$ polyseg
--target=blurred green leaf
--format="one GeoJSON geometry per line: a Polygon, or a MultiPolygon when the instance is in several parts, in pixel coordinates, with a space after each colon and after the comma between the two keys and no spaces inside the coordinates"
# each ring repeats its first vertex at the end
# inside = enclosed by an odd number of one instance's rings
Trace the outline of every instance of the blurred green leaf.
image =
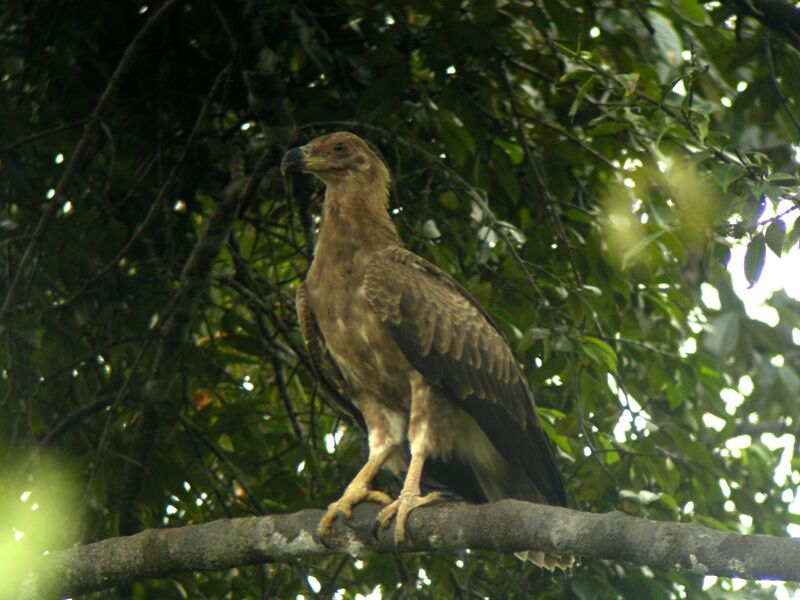
{"type": "Polygon", "coordinates": [[[704,346],[715,355],[722,358],[728,355],[735,347],[739,341],[740,321],[740,316],[733,312],[727,312],[709,322],[706,328],[707,333],[704,339],[704,346]]]}
{"type": "Polygon", "coordinates": [[[494,143],[501,147],[506,153],[513,164],[517,165],[521,164],[524,159],[524,152],[522,147],[514,142],[501,138],[495,138],[494,143]]]}
{"type": "Polygon", "coordinates": [[[781,257],[782,247],[786,232],[786,223],[781,219],[775,219],[767,228],[764,235],[766,244],[774,254],[781,257]]]}
{"type": "Polygon", "coordinates": [[[712,170],[712,174],[714,178],[721,187],[723,191],[727,191],[728,187],[746,174],[742,166],[736,163],[724,163],[716,166],[712,170]]]}
{"type": "Polygon", "coordinates": [[[706,21],[707,12],[702,3],[697,0],[679,0],[675,6],[675,10],[684,17],[698,24],[702,24],[706,21]]]}
{"type": "Polygon", "coordinates": [[[605,368],[609,373],[617,373],[618,363],[617,356],[613,349],[605,342],[599,339],[588,336],[583,336],[580,340],[582,350],[592,361],[605,368]]]}
{"type": "Polygon", "coordinates": [[[635,260],[641,253],[644,249],[655,241],[669,230],[664,229],[660,229],[640,239],[627,250],[623,253],[621,267],[624,271],[629,265],[630,261],[635,260]]]}
{"type": "Polygon", "coordinates": [[[674,28],[671,21],[656,11],[650,10],[647,14],[648,21],[655,31],[654,38],[657,46],[664,60],[673,65],[679,64],[682,58],[681,55],[683,49],[683,45],[680,37],[674,28]]]}
{"type": "Polygon", "coordinates": [[[779,379],[789,393],[795,395],[800,394],[800,377],[794,369],[791,366],[785,365],[778,369],[779,379]]]}
{"type": "Polygon", "coordinates": [[[448,191],[441,194],[439,198],[440,203],[450,210],[457,210],[460,205],[458,197],[453,191],[448,191]]]}
{"type": "Polygon", "coordinates": [[[766,241],[764,236],[759,233],[754,236],[749,243],[745,254],[744,265],[744,272],[747,280],[751,287],[755,285],[759,279],[765,263],[766,257],[766,241]]]}

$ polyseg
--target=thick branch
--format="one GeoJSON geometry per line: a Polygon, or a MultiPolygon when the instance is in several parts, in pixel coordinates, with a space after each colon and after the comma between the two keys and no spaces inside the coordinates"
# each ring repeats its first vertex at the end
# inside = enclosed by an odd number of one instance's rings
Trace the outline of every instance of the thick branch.
{"type": "MultiPolygon", "coordinates": [[[[708,575],[800,581],[800,539],[730,534],[690,524],[650,521],[620,513],[595,514],[510,500],[484,505],[450,504],[416,510],[409,519],[406,551],[430,551],[472,548],[510,553],[528,548],[578,556],[631,562],[666,569],[685,569],[708,575]]],[[[357,506],[351,522],[337,521],[331,537],[323,544],[315,532],[322,510],[304,510],[295,514],[231,519],[173,529],[147,530],[133,536],[114,538],[50,554],[38,567],[37,574],[52,573],[49,585],[32,572],[27,575],[24,592],[16,598],[35,597],[46,589],[49,594],[70,595],[103,589],[147,578],[157,578],[184,571],[211,571],[252,564],[339,553],[355,555],[393,552],[392,529],[373,535],[377,506],[369,504],[357,506]]]]}
{"type": "Polygon", "coordinates": [[[283,59],[268,46],[264,38],[257,12],[257,4],[243,0],[217,0],[216,5],[229,36],[236,55],[243,69],[243,77],[249,93],[248,103],[268,140],[275,146],[286,147],[295,134],[296,130],[291,104],[286,93],[283,81],[278,72],[283,59]]]}

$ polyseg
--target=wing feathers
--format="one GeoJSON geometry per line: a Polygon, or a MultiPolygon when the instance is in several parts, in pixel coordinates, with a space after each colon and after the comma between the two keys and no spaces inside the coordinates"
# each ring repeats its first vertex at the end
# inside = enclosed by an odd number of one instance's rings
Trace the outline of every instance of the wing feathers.
{"type": "Polygon", "coordinates": [[[430,381],[451,394],[478,423],[504,458],[528,476],[542,494],[542,501],[566,505],[566,496],[563,481],[557,467],[551,444],[541,428],[527,384],[501,332],[477,302],[451,277],[423,259],[400,247],[391,247],[380,253],[367,267],[364,280],[364,290],[369,301],[410,363],[430,381]]]}
{"type": "Polygon", "coordinates": [[[318,378],[325,386],[329,392],[328,397],[336,409],[348,415],[362,430],[366,432],[366,424],[361,413],[347,398],[349,394],[346,383],[337,366],[329,353],[319,330],[317,322],[307,298],[307,289],[305,284],[301,284],[296,290],[295,299],[295,306],[302,336],[307,348],[312,368],[318,378]]]}
{"type": "Polygon", "coordinates": [[[435,337],[435,350],[441,354],[448,353],[453,335],[453,327],[454,323],[439,318],[435,323],[436,334],[435,337]]]}

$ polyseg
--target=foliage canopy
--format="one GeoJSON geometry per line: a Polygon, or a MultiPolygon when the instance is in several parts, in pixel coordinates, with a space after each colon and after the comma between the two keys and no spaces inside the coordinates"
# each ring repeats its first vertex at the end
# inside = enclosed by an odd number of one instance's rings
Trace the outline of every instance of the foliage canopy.
{"type": "MultiPolygon", "coordinates": [[[[749,317],[726,269],[732,247],[746,243],[745,277],[756,286],[765,261],[797,247],[800,231],[797,210],[800,62],[796,40],[735,9],[738,3],[673,0],[587,2],[578,0],[430,2],[340,0],[304,3],[182,2],[134,52],[128,72],[101,113],[93,112],[129,44],[158,7],[138,2],[4,3],[0,33],[0,287],[5,297],[16,277],[21,283],[0,322],[0,557],[85,542],[156,526],[203,522],[227,516],[292,511],[333,501],[363,460],[358,431],[339,420],[310,372],[295,322],[291,287],[303,277],[312,249],[320,189],[307,180],[282,181],[276,167],[285,147],[331,130],[350,129],[373,141],[393,171],[393,210],[407,245],[457,277],[505,329],[534,388],[549,433],[558,447],[574,507],[595,511],[622,510],[653,519],[692,521],[719,529],[785,535],[800,511],[792,504],[800,471],[792,449],[800,420],[800,311],[796,300],[779,291],[767,300],[774,317],[769,323],[749,317]],[[229,190],[266,163],[257,197],[240,207],[228,241],[196,272],[185,267],[229,190]],[[40,237],[34,232],[51,204],[56,212],[40,237]],[[82,136],[89,146],[73,161],[82,136]]],[[[391,598],[405,572],[422,597],[665,598],[700,593],[703,576],[592,561],[556,578],[524,568],[511,556],[463,553],[277,564],[135,584],[136,597],[284,597],[368,593],[378,585],[391,598]]],[[[740,594],[772,595],[752,582],[740,594]]],[[[708,595],[734,597],[718,585],[708,595]]]]}

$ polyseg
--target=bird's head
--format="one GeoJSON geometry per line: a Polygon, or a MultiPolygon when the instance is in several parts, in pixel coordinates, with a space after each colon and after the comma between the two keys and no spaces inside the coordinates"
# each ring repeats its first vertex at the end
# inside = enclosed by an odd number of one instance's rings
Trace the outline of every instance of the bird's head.
{"type": "Polygon", "coordinates": [[[330,187],[345,184],[355,184],[363,187],[380,185],[385,189],[388,185],[389,173],[382,161],[364,140],[354,134],[347,132],[338,132],[319,137],[302,146],[290,149],[284,156],[281,165],[281,171],[284,175],[289,172],[298,171],[312,173],[330,187]]]}

